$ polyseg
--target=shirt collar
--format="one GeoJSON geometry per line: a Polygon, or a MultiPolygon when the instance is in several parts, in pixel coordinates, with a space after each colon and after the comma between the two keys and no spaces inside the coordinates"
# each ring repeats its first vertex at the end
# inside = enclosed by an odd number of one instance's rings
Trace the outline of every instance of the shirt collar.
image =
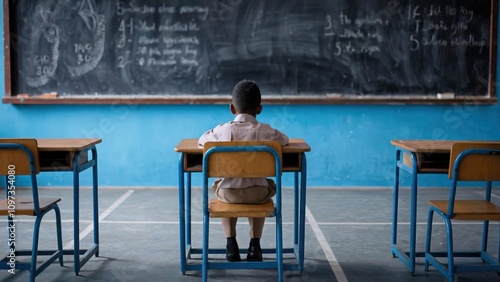
{"type": "Polygon", "coordinates": [[[257,122],[256,118],[253,116],[249,114],[238,114],[234,119],[233,121],[238,122],[257,122]]]}

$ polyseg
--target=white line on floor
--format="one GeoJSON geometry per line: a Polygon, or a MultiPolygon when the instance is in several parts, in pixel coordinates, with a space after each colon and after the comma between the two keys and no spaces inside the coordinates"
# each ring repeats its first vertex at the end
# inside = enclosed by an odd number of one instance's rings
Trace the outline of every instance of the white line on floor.
{"type": "Polygon", "coordinates": [[[342,282],[346,282],[348,281],[344,273],[324,235],[316,221],[314,217],[306,205],[306,216],[309,223],[319,243],[322,248],[325,255],[333,271],[337,281],[342,282]]]}
{"type": "MultiPolygon", "coordinates": [[[[133,193],[134,193],[134,190],[128,190],[127,192],[118,199],[102,213],[99,217],[99,222],[100,222],[105,218],[122,203],[133,193]]],[[[84,230],[80,232],[79,236],[80,240],[84,238],[87,235],[93,230],[93,223],[90,223],[84,230]]],[[[71,240],[65,247],[64,245],[64,249],[70,249],[74,247],[74,240],[71,240]]]]}

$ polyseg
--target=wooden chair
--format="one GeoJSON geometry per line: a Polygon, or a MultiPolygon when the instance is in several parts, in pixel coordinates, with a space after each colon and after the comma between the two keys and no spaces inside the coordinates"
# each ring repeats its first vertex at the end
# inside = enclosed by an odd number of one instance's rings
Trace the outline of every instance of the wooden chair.
{"type": "Polygon", "coordinates": [[[232,142],[207,142],[204,147],[203,166],[203,234],[202,261],[202,280],[207,282],[207,269],[245,269],[274,268],[278,270],[278,282],[283,280],[283,254],[282,231],[281,200],[281,144],[277,141],[234,141],[232,142]],[[209,217],[272,217],[276,218],[276,248],[270,251],[276,252],[276,259],[257,262],[209,262],[208,253],[223,253],[224,250],[209,249],[209,217]],[[209,178],[225,178],[228,177],[246,178],[257,177],[275,177],[276,186],[275,205],[272,200],[262,204],[227,204],[212,198],[209,204],[209,178]]]}
{"type": "MultiPolygon", "coordinates": [[[[490,220],[500,221],[500,206],[491,202],[492,181],[500,181],[500,142],[493,143],[482,142],[460,143],[453,144],[450,157],[449,176],[452,181],[448,200],[429,200],[430,206],[428,214],[425,254],[425,270],[429,270],[429,264],[433,265],[436,269],[450,281],[454,281],[454,274],[460,272],[496,271],[500,273],[500,262],[487,252],[488,229],[490,220]],[[454,251],[452,227],[454,220],[483,221],[482,245],[479,252],[454,251]],[[431,253],[432,222],[434,213],[440,215],[445,223],[447,235],[447,254],[431,253]],[[456,200],[458,182],[464,181],[480,181],[486,183],[485,200],[456,200]],[[485,264],[471,264],[465,263],[455,264],[455,257],[480,257],[485,264]],[[447,256],[447,266],[438,260],[438,256],[447,256]]],[[[498,255],[500,259],[500,242],[498,255]]]]}
{"type": "Polygon", "coordinates": [[[62,238],[60,210],[57,204],[61,198],[39,198],[37,182],[37,174],[40,172],[37,142],[35,139],[0,139],[0,175],[6,177],[6,199],[0,201],[0,215],[8,217],[9,234],[9,238],[15,238],[15,233],[19,226],[13,221],[20,216],[36,216],[34,227],[31,250],[18,250],[19,243],[16,239],[14,246],[9,240],[8,255],[0,262],[0,269],[6,269],[10,272],[17,270],[29,269],[30,273],[30,281],[34,281],[36,276],[56,260],[59,259],[60,265],[63,266],[63,257],[62,238]],[[39,251],[38,247],[39,231],[42,218],[51,210],[55,210],[56,220],[57,250],[49,251],[39,251]],[[31,179],[31,186],[32,198],[18,198],[16,192],[16,178],[22,175],[28,175],[31,179]],[[45,261],[37,267],[37,255],[49,255],[49,259],[45,261]],[[18,256],[31,256],[30,262],[18,262],[18,256]]]}

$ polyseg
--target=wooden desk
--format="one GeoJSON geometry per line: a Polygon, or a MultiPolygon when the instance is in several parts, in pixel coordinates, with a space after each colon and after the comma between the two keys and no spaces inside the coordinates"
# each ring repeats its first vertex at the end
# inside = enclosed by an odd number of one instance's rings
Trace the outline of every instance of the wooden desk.
{"type": "Polygon", "coordinates": [[[39,152],[40,166],[40,170],[45,172],[56,171],[73,171],[73,197],[74,219],[74,246],[73,250],[63,250],[64,254],[74,255],[74,270],[77,275],[83,265],[95,254],[97,258],[99,251],[99,233],[98,190],[97,151],[95,146],[103,140],[94,138],[88,139],[65,138],[65,139],[37,139],[39,152]],[[87,250],[80,250],[79,225],[79,192],[80,194],[79,173],[89,168],[92,168],[92,177],[93,183],[92,187],[93,199],[93,221],[94,241],[92,246],[87,250]],[[89,157],[89,150],[91,153],[89,157]]]}
{"type": "MultiPolygon", "coordinates": [[[[415,258],[424,256],[423,252],[416,252],[416,226],[417,204],[417,183],[419,174],[447,174],[448,170],[452,145],[460,140],[392,140],[390,143],[396,147],[395,174],[393,205],[392,236],[392,252],[393,256],[397,257],[405,264],[412,274],[414,274],[415,268],[415,258]],[[411,175],[410,208],[410,248],[409,252],[403,251],[397,244],[397,227],[398,207],[399,185],[399,177],[400,169],[407,172],[411,175]]],[[[476,141],[480,143],[485,141],[476,141]]],[[[475,142],[473,141],[464,141],[467,142],[475,142]]]]}
{"type": "MultiPolygon", "coordinates": [[[[180,266],[182,274],[189,270],[201,270],[201,264],[187,264],[192,254],[201,254],[201,248],[193,248],[191,242],[191,173],[196,172],[201,172],[202,168],[203,147],[198,146],[198,139],[184,139],[173,149],[180,153],[178,170],[179,176],[179,211],[180,233],[180,266]]],[[[306,189],[307,167],[305,153],[311,151],[310,147],[303,139],[290,139],[289,144],[282,148],[282,154],[283,172],[294,173],[294,235],[293,248],[284,248],[284,253],[294,253],[297,260],[296,264],[288,263],[283,265],[285,270],[292,270],[303,271],[304,257],[305,231],[306,189]]]]}
{"type": "MultiPolygon", "coordinates": [[[[183,170],[187,172],[201,172],[202,159],[203,155],[203,147],[198,146],[198,139],[184,139],[173,149],[177,152],[184,153],[183,170]]],[[[302,158],[301,157],[301,153],[310,151],[311,149],[308,144],[301,139],[291,139],[288,144],[282,148],[283,167],[283,171],[296,171],[300,170],[302,158]]]]}

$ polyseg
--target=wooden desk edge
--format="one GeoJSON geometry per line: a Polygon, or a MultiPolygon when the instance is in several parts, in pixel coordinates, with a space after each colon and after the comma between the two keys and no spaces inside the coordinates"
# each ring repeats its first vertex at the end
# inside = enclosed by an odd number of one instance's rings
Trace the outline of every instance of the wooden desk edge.
{"type": "Polygon", "coordinates": [[[102,139],[96,138],[35,138],[37,139],[39,151],[80,151],[96,145],[102,142],[102,139]]]}
{"type": "Polygon", "coordinates": [[[449,153],[454,142],[460,142],[460,140],[391,140],[391,144],[397,147],[405,150],[410,152],[419,153],[449,153]]]}
{"type": "MultiPolygon", "coordinates": [[[[175,152],[190,153],[202,153],[203,149],[201,146],[198,146],[198,139],[191,138],[187,139],[182,139],[174,149],[175,152]]],[[[283,147],[283,153],[291,153],[310,152],[311,148],[303,139],[297,138],[291,138],[286,146],[283,147]]]]}
{"type": "Polygon", "coordinates": [[[391,140],[391,144],[397,147],[405,150],[410,152],[419,153],[450,153],[452,147],[454,143],[460,142],[464,142],[493,143],[500,143],[500,141],[496,140],[391,140]]]}

